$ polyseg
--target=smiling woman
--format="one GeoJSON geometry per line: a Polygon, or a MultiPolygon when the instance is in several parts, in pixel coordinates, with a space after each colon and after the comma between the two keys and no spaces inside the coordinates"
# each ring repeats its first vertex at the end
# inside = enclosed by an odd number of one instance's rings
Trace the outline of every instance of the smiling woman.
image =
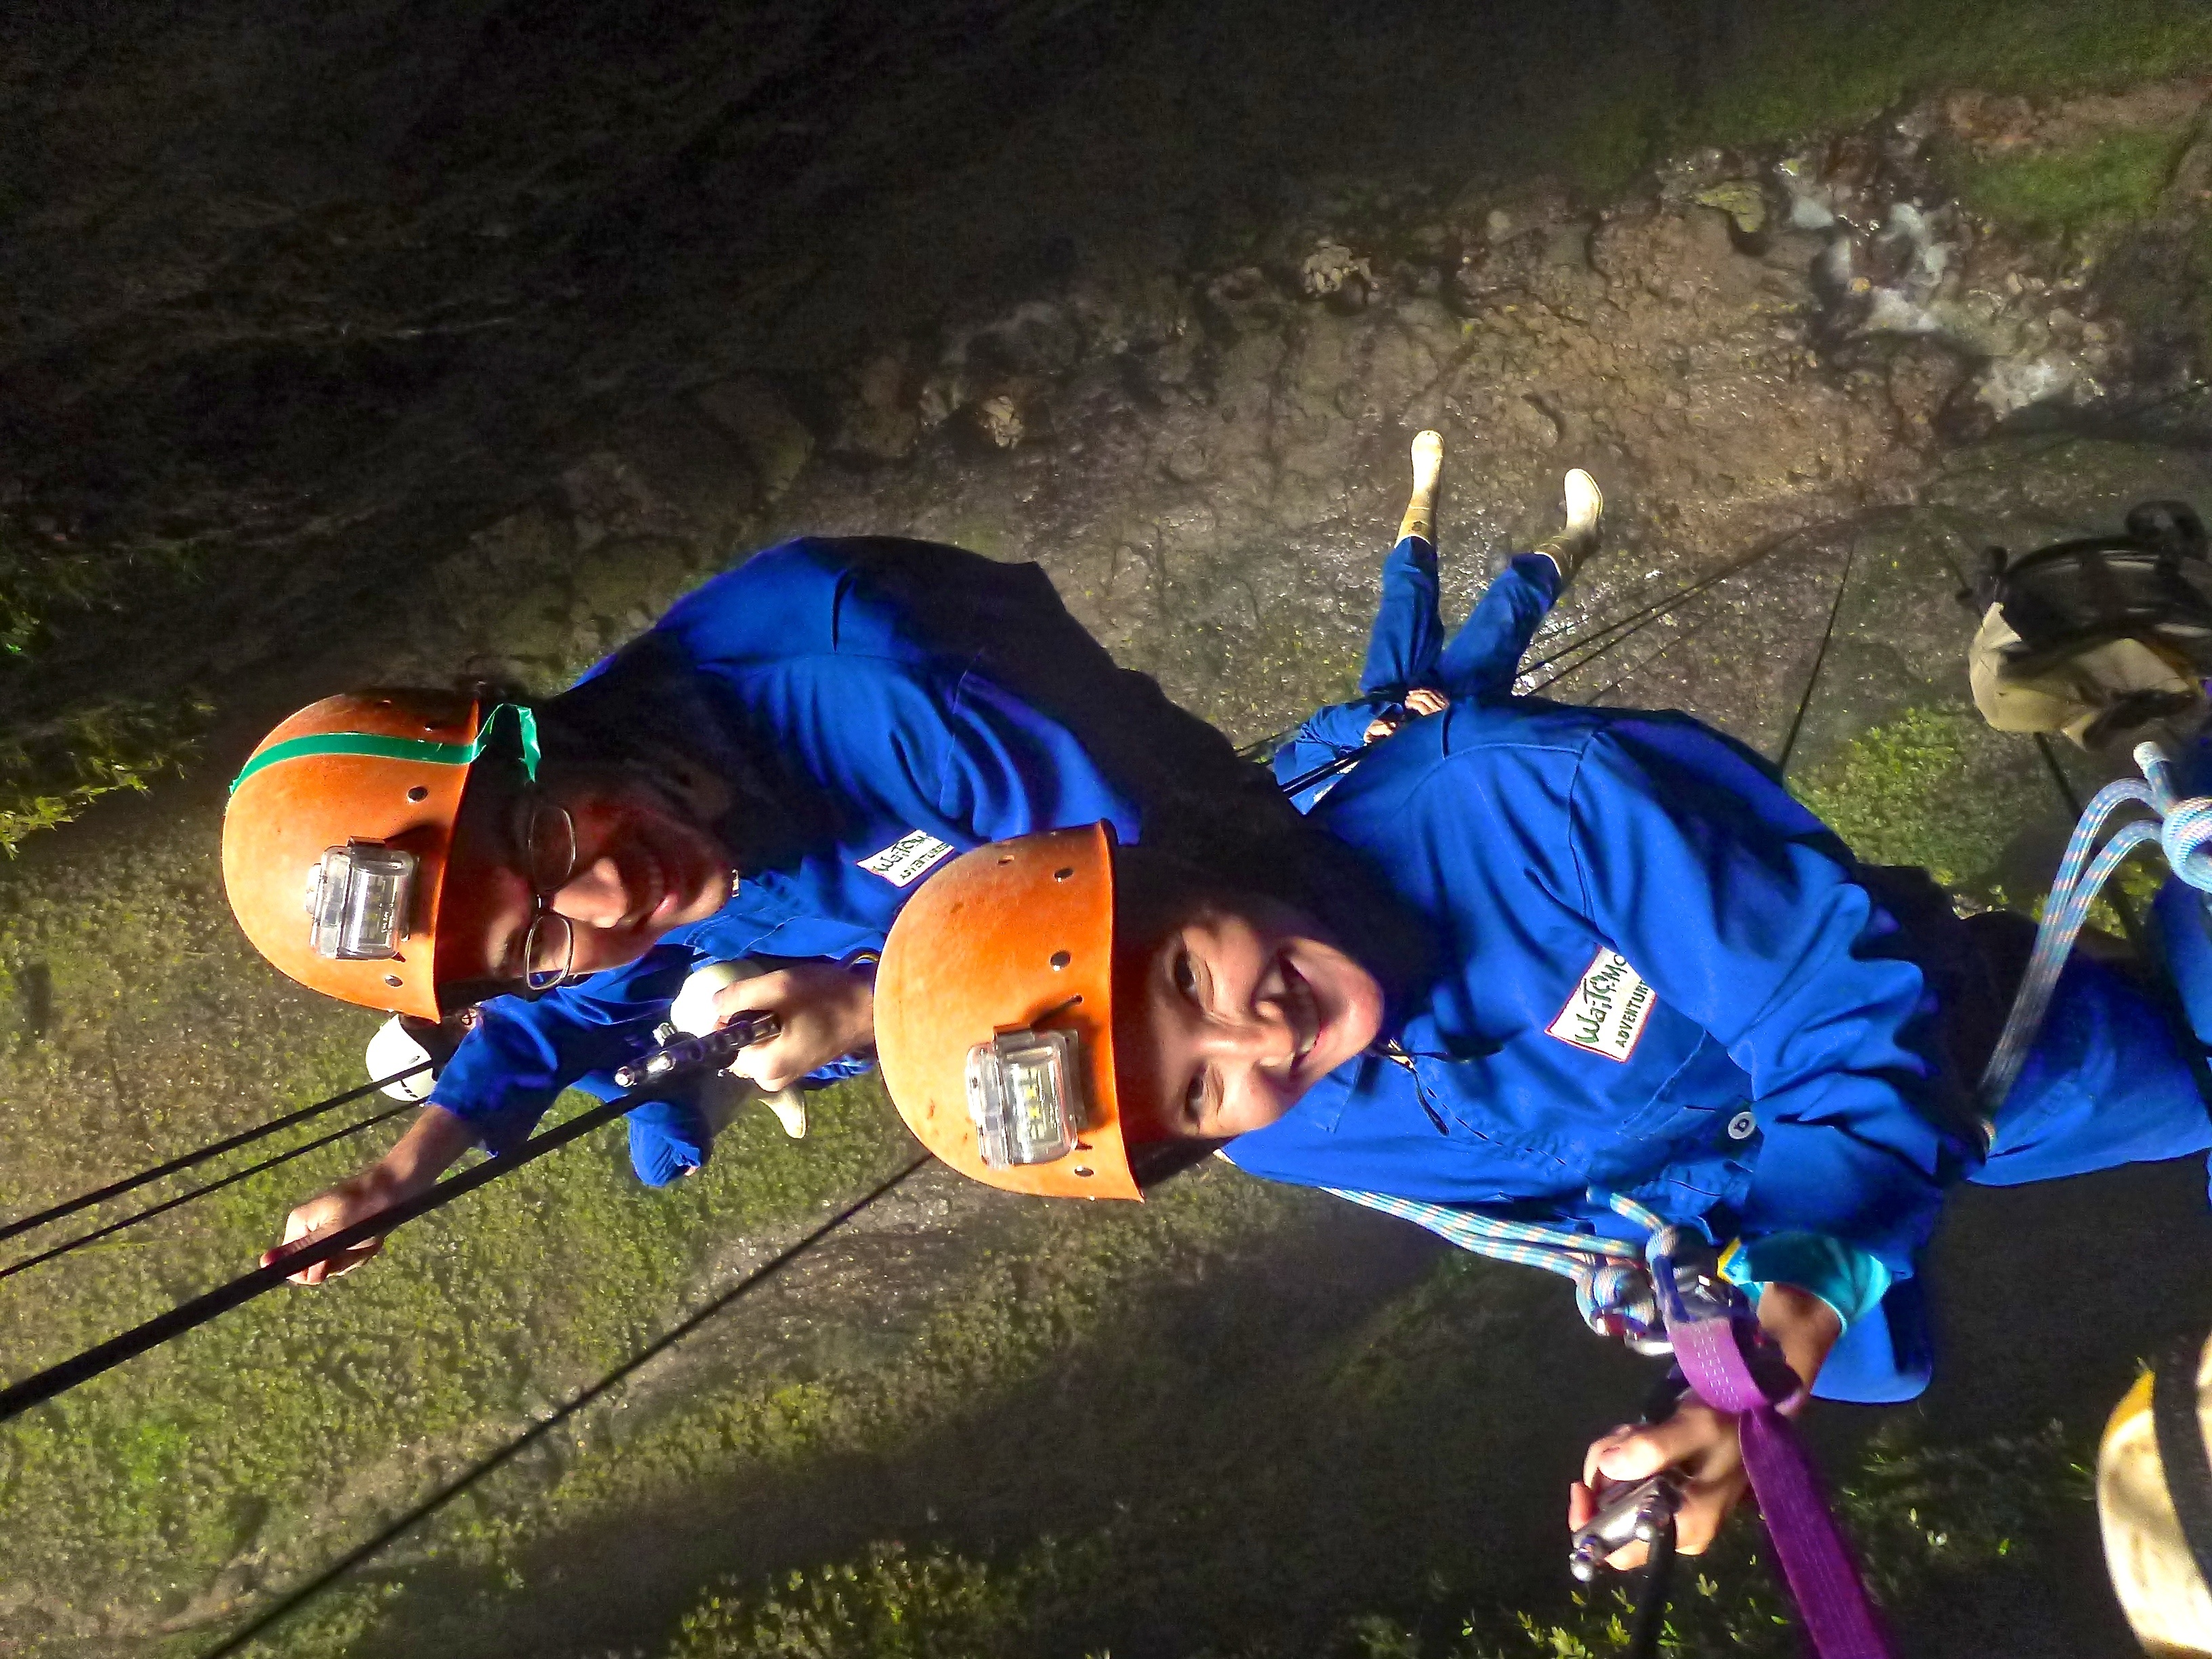
{"type": "Polygon", "coordinates": [[[1116,861],[1117,996],[1121,1086],[1129,1098],[1144,1102],[1164,1132],[1175,1137],[1221,1139],[1266,1127],[1280,1118],[1315,1081],[1358,1054],[1375,1037],[1382,1017],[1382,986],[1316,920],[1288,904],[1258,896],[1236,895],[1168,860],[1132,850],[1116,861]]]}

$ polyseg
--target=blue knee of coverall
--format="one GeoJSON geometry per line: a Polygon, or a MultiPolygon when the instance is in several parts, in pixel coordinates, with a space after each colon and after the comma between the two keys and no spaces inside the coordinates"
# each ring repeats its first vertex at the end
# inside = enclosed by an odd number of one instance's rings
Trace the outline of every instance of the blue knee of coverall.
{"type": "Polygon", "coordinates": [[[2063,969],[2045,1021],[2012,1091],[1998,1112],[1987,1163],[1971,1180],[1984,1186],[2012,1186],[2202,1152],[2212,1146],[2212,1117],[2171,1025],[2153,1001],[2113,970],[2076,951],[2063,969]]]}

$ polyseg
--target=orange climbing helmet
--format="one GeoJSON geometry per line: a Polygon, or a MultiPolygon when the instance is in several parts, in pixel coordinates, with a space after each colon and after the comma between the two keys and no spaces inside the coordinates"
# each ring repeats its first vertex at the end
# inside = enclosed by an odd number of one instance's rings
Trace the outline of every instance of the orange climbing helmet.
{"type": "Polygon", "coordinates": [[[1114,843],[1109,826],[1103,823],[1028,836],[972,850],[933,875],[901,911],[889,934],[875,981],[875,1035],[882,1075],[898,1113],[929,1151],[962,1174],[1006,1190],[1060,1196],[1141,1200],[1140,1182],[1132,1170],[1115,1087],[1113,1048],[1114,843]]]}
{"type": "Polygon", "coordinates": [[[270,963],[301,984],[352,1003],[422,1019],[441,1018],[436,968],[436,926],[451,843],[471,767],[511,714],[526,774],[534,779],[538,758],[535,718],[528,708],[502,702],[484,712],[477,700],[459,692],[389,689],[325,698],[292,715],[263,739],[233,783],[224,820],[222,860],[226,893],[243,932],[270,963]]]}

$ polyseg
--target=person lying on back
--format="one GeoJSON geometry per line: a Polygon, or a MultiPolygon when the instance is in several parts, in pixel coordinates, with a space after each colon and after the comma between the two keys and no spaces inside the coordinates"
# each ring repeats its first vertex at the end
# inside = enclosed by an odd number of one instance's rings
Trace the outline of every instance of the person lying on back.
{"type": "MultiPolygon", "coordinates": [[[[1687,716],[1504,698],[1460,702],[1378,742],[1311,815],[1338,851],[1295,899],[1260,893],[1143,848],[1120,848],[1109,824],[1013,840],[947,863],[893,927],[878,982],[876,1029],[885,1085],[924,1144],[969,1175],[1018,1192],[1125,1199],[1210,1147],[1256,1176],[1389,1200],[1558,1224],[1643,1245],[1613,1195],[1706,1237],[1808,1393],[1868,1403],[1911,1398],[1930,1373],[1920,1258],[1950,1188],[2022,1183],[2206,1150],[2212,1131],[2181,1046],[2139,987],[2077,952],[2016,1085],[1985,1121],[1975,1092],[2026,954],[2018,917],[1960,919],[1925,872],[1864,866],[1748,749],[1687,716]]],[[[1701,1551],[1745,1485],[1731,1420],[1694,1405],[1657,1424],[1617,1429],[1590,1446],[1569,1499],[1574,1525],[1591,1514],[1594,1486],[1676,1468],[1687,1477],[1680,1547],[1701,1551]]]]}
{"type": "Polygon", "coordinates": [[[431,1019],[483,1004],[416,1122],[389,1154],[289,1215],[286,1245],[354,1223],[423,1188],[471,1146],[511,1146],[565,1088],[647,1048],[684,979],[701,963],[749,958],[776,967],[720,993],[720,1013],[774,1012],[781,1033],[744,1051],[736,1068],[769,1091],[862,1067],[872,1036],[872,968],[890,921],[927,872],[963,850],[1011,834],[1103,819],[1126,839],[1258,876],[1297,869],[1309,834],[1267,778],[1142,676],[1120,669],[1064,610],[1042,571],[918,542],[815,539],[772,548],[679,601],[654,628],[558,696],[537,704],[399,689],[330,698],[292,716],[258,745],[234,784],[223,832],[225,887],[245,932],[271,963],[307,985],[366,1006],[431,1019]]]}

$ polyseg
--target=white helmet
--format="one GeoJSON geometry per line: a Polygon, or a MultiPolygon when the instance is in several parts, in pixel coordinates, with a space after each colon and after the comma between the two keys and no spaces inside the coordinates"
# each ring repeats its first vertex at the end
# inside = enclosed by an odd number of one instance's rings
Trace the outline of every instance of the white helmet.
{"type": "MultiPolygon", "coordinates": [[[[380,1025],[365,1050],[367,1070],[371,1079],[391,1077],[430,1062],[433,1055],[404,1027],[401,1017],[394,1014],[380,1025]]],[[[438,1074],[434,1069],[414,1071],[413,1074],[386,1085],[380,1092],[397,1100],[421,1103],[428,1099],[438,1074]]]]}

